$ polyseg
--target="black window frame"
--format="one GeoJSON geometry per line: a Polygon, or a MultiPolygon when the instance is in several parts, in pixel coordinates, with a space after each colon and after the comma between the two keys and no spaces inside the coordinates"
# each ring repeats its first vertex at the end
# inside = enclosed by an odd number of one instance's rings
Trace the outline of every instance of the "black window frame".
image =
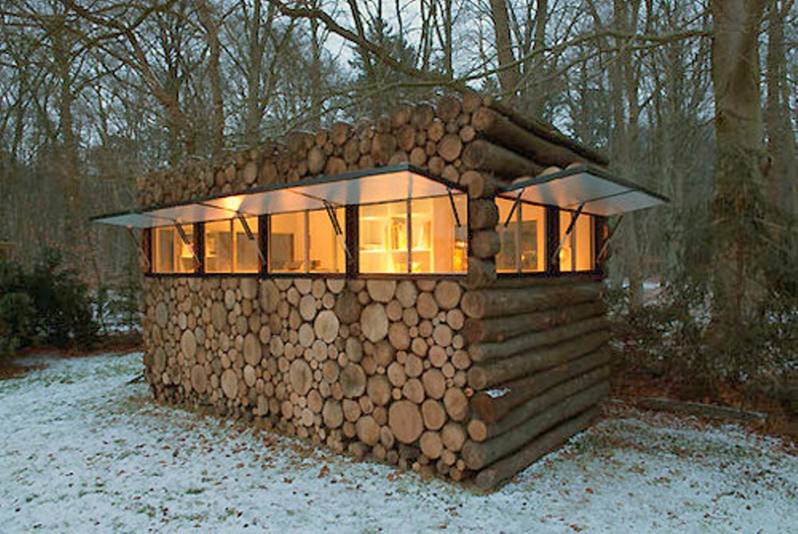
{"type": "MultiPolygon", "coordinates": [[[[259,272],[230,272],[206,273],[204,251],[204,222],[192,224],[193,246],[199,260],[194,272],[159,272],[155,270],[153,233],[157,228],[173,226],[165,225],[143,229],[141,246],[150,262],[149,268],[144,271],[145,277],[203,277],[208,278],[223,277],[292,278],[397,279],[464,279],[468,272],[392,273],[361,273],[359,267],[359,237],[360,231],[359,204],[343,206],[345,215],[344,238],[349,253],[345,261],[345,272],[270,272],[269,267],[269,241],[271,215],[258,215],[258,238],[262,256],[259,260],[259,272]]],[[[607,217],[582,212],[593,218],[593,269],[588,271],[578,271],[560,272],[558,261],[551,261],[550,255],[559,245],[559,221],[561,211],[574,212],[575,210],[522,200],[521,203],[545,208],[545,242],[544,271],[497,272],[497,278],[530,278],[604,276],[606,262],[597,256],[603,248],[607,233],[607,217]]],[[[467,196],[466,207],[467,257],[470,257],[470,246],[472,231],[469,222],[471,218],[471,203],[467,196]]],[[[412,221],[408,219],[408,236],[412,231],[412,221]]],[[[391,202],[375,202],[362,205],[372,205],[387,204],[391,202]]],[[[319,211],[315,210],[299,210],[296,212],[319,211]]],[[[413,200],[438,197],[419,197],[413,200]]],[[[410,216],[410,205],[408,201],[408,216],[410,216]]],[[[458,191],[456,196],[465,194],[458,191]]]]}

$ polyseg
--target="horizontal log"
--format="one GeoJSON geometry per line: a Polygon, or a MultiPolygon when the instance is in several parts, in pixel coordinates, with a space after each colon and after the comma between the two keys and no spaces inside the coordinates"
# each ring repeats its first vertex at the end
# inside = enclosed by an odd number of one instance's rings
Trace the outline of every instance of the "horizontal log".
{"type": "Polygon", "coordinates": [[[499,145],[504,146],[526,156],[535,161],[548,165],[556,165],[564,168],[573,163],[588,163],[588,159],[573,151],[567,146],[551,142],[531,131],[521,127],[503,115],[489,108],[482,107],[473,115],[472,124],[475,129],[488,139],[499,145]]]}
{"type": "Polygon", "coordinates": [[[469,435],[475,442],[483,442],[505,433],[535,416],[543,412],[550,407],[579,392],[585,390],[598,383],[608,380],[610,375],[610,368],[605,365],[600,367],[555,386],[544,393],[525,402],[508,413],[500,420],[490,423],[477,419],[472,420],[468,426],[469,435]]]}
{"type": "Polygon", "coordinates": [[[474,470],[478,470],[518,450],[538,436],[556,425],[599,403],[609,393],[609,383],[605,381],[595,385],[568,398],[507,432],[491,440],[480,443],[468,439],[462,450],[463,458],[468,468],[474,470]]]}
{"type": "Polygon", "coordinates": [[[521,127],[532,132],[549,141],[569,148],[578,154],[583,156],[592,162],[601,165],[609,165],[609,159],[603,154],[571,139],[555,129],[554,127],[527,114],[522,115],[508,107],[498,102],[489,102],[488,106],[508,118],[521,127]]]}
{"type": "Polygon", "coordinates": [[[463,152],[462,160],[468,168],[489,171],[494,174],[511,180],[522,176],[529,175],[535,176],[541,173],[545,167],[511,150],[482,139],[477,139],[469,144],[463,152]]]}
{"type": "Polygon", "coordinates": [[[599,415],[600,411],[599,407],[593,407],[564,422],[526,445],[514,453],[496,462],[478,473],[475,479],[476,486],[483,490],[495,489],[501,483],[509,479],[548,453],[560,448],[573,436],[589,427],[599,415]]]}
{"type": "Polygon", "coordinates": [[[477,418],[487,423],[495,422],[526,401],[540,395],[549,389],[565,381],[588,372],[611,361],[612,354],[608,348],[604,347],[575,360],[566,362],[551,369],[514,381],[504,384],[499,391],[479,392],[471,398],[471,409],[477,418]]]}
{"type": "Polygon", "coordinates": [[[647,410],[665,411],[674,413],[690,415],[712,419],[729,420],[748,422],[765,420],[768,417],[766,413],[746,411],[731,407],[706,404],[702,403],[682,401],[664,398],[642,398],[635,402],[635,407],[647,410]]]}
{"type": "Polygon", "coordinates": [[[595,301],[545,311],[487,319],[476,319],[470,318],[465,321],[462,333],[470,344],[482,342],[498,342],[528,332],[535,332],[552,328],[604,314],[607,306],[601,301],[595,301]]]}
{"type": "Polygon", "coordinates": [[[488,364],[474,365],[468,372],[468,382],[471,387],[478,390],[494,386],[529,375],[536,372],[576,359],[597,349],[606,343],[611,337],[609,331],[601,330],[555,346],[532,351],[528,353],[500,360],[493,361],[488,364]]]}
{"type": "Polygon", "coordinates": [[[544,310],[598,299],[602,293],[602,285],[598,283],[589,283],[571,286],[537,287],[518,289],[493,288],[470,292],[465,295],[462,302],[463,313],[472,318],[481,318],[513,315],[544,310]]]}
{"type": "Polygon", "coordinates": [[[543,287],[548,287],[583,284],[593,282],[601,282],[604,278],[602,274],[587,273],[569,273],[568,276],[544,277],[532,277],[524,275],[503,274],[493,286],[497,288],[520,288],[543,287]]]}
{"type": "Polygon", "coordinates": [[[552,329],[516,336],[501,342],[472,344],[468,350],[471,360],[475,362],[484,362],[511,357],[539,347],[556,344],[599,330],[609,330],[609,320],[604,316],[598,316],[567,324],[552,329]]]}

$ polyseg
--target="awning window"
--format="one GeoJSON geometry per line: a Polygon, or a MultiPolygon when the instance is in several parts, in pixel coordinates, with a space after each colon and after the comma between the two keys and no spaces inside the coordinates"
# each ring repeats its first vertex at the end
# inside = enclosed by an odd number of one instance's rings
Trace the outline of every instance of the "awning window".
{"type": "Polygon", "coordinates": [[[610,216],[664,204],[669,201],[666,197],[647,190],[632,183],[613,176],[601,169],[595,167],[583,165],[548,175],[518,181],[506,187],[500,192],[500,196],[508,198],[555,206],[565,209],[577,210],[582,206],[585,213],[602,216],[610,216]]]}
{"type": "Polygon", "coordinates": [[[400,200],[425,198],[448,195],[452,189],[463,191],[462,187],[444,179],[430,176],[408,164],[367,171],[361,171],[328,177],[324,176],[287,184],[281,184],[254,188],[239,194],[209,197],[188,202],[96,217],[91,220],[101,223],[138,228],[147,228],[179,223],[187,224],[227,219],[239,214],[250,216],[268,215],[351,205],[391,202],[400,200]]]}

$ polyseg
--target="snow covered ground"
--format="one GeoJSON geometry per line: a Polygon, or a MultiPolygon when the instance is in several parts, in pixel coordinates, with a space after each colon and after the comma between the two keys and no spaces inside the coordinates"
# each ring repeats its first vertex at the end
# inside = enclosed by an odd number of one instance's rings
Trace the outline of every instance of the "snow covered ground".
{"type": "Polygon", "coordinates": [[[108,531],[183,531],[354,532],[485,531],[489,532],[656,531],[701,532],[713,531],[792,532],[798,523],[798,459],[785,453],[781,442],[752,436],[735,427],[703,429],[693,421],[642,415],[612,417],[573,440],[567,449],[536,464],[503,489],[491,495],[477,495],[437,480],[427,481],[382,465],[355,461],[312,449],[300,442],[153,404],[144,384],[125,384],[139,371],[141,354],[47,361],[49,367],[20,379],[0,381],[0,532],[29,531],[36,528],[63,532],[108,531]]]}

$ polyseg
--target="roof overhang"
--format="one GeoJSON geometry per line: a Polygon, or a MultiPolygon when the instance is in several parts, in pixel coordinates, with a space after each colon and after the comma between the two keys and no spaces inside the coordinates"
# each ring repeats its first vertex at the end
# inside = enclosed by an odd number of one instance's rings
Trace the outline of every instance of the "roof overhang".
{"type": "Polygon", "coordinates": [[[92,222],[135,228],[147,228],[175,224],[190,224],[230,218],[237,215],[254,216],[355,205],[396,201],[448,195],[452,191],[465,191],[462,186],[439,177],[431,176],[424,171],[409,165],[399,165],[364,171],[311,178],[296,182],[258,187],[239,193],[213,196],[191,201],[93,217],[92,222]]]}
{"type": "Polygon", "coordinates": [[[600,216],[610,216],[662,205],[670,201],[666,197],[614,176],[602,169],[588,165],[581,165],[543,176],[518,180],[502,188],[498,195],[514,200],[518,198],[525,201],[555,206],[565,209],[578,209],[581,205],[583,212],[600,216]]]}

